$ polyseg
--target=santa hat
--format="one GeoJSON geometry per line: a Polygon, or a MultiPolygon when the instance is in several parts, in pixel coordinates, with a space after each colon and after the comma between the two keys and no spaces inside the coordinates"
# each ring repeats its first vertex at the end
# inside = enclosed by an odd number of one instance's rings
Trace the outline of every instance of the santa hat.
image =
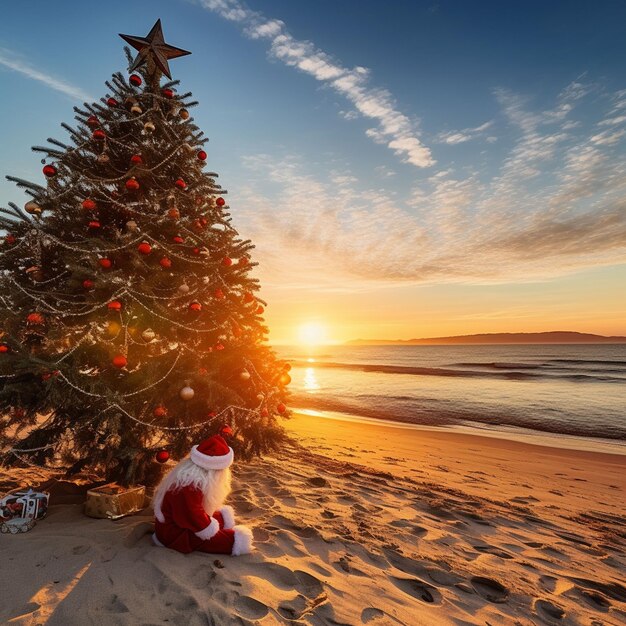
{"type": "Polygon", "coordinates": [[[190,454],[190,458],[193,463],[207,470],[213,470],[226,469],[232,464],[234,457],[233,451],[226,442],[220,435],[213,435],[199,444],[193,447],[190,454]]]}

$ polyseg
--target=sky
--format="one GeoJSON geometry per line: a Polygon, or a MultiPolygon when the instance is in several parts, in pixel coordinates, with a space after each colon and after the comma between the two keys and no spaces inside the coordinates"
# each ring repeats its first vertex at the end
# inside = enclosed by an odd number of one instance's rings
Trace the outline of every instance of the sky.
{"type": "Polygon", "coordinates": [[[96,2],[45,3],[26,0],[3,4],[0,31],[0,79],[3,87],[0,108],[0,206],[25,196],[4,178],[5,173],[41,181],[40,157],[29,149],[51,137],[65,139],[61,122],[74,122],[72,107],[106,95],[104,83],[113,72],[126,69],[120,32],[144,36],[160,16],[167,42],[193,54],[170,62],[172,75],[200,101],[192,114],[210,139],[208,163],[227,190],[235,228],[254,244],[271,343],[365,339],[402,339],[488,332],[525,332],[564,330],[626,336],[626,3],[620,1],[480,1],[264,0],[148,0],[96,2]]]}

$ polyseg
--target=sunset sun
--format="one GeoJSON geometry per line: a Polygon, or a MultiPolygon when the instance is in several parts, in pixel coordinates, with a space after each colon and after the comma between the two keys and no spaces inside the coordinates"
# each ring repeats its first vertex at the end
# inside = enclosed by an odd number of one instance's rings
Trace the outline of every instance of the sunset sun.
{"type": "Polygon", "coordinates": [[[327,342],[327,330],[324,325],[316,322],[308,322],[299,326],[297,334],[299,343],[308,346],[313,346],[323,344],[327,342]]]}

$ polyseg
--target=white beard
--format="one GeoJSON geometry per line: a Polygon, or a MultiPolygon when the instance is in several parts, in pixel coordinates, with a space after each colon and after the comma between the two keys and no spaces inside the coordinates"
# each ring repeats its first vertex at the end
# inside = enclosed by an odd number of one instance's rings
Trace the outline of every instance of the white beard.
{"type": "Polygon", "coordinates": [[[161,508],[165,494],[169,491],[175,491],[190,486],[197,488],[203,493],[203,508],[207,514],[211,515],[222,506],[231,489],[231,475],[230,468],[218,470],[204,469],[194,463],[187,457],[175,466],[163,479],[155,491],[153,498],[153,504],[155,515],[160,522],[165,522],[161,508]]]}

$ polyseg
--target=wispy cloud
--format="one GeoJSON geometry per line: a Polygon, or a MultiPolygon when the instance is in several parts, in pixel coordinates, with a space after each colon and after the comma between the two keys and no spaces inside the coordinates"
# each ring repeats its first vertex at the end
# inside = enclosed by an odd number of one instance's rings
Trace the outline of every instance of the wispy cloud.
{"type": "Polygon", "coordinates": [[[327,179],[314,178],[296,156],[255,155],[244,159],[250,175],[246,187],[238,191],[237,205],[244,207],[240,229],[256,242],[264,282],[277,287],[359,290],[369,285],[430,282],[505,282],[543,279],[590,267],[626,262],[626,134],[600,124],[616,113],[611,105],[595,123],[576,124],[575,111],[583,89],[565,88],[550,110],[534,111],[527,100],[509,91],[496,93],[503,112],[517,136],[499,170],[488,177],[487,172],[443,170],[426,179],[405,196],[388,191],[381,180],[364,184],[348,172],[330,172],[327,179]],[[263,196],[265,181],[270,180],[276,195],[263,196]]]}
{"type": "Polygon", "coordinates": [[[91,96],[78,87],[70,84],[63,80],[46,73],[31,66],[28,62],[12,51],[0,47],[0,66],[19,73],[31,79],[42,83],[48,87],[69,97],[73,100],[78,100],[82,102],[94,100],[91,96]]]}
{"type": "MultiPolygon", "coordinates": [[[[463,143],[484,135],[487,130],[491,128],[493,124],[493,119],[473,128],[468,128],[458,131],[448,131],[438,134],[438,140],[439,142],[451,145],[463,143]]],[[[490,137],[490,142],[494,141],[490,137]]]]}
{"type": "Polygon", "coordinates": [[[310,42],[296,39],[290,34],[282,21],[267,18],[261,13],[250,9],[238,0],[198,0],[202,6],[228,20],[239,24],[248,37],[269,41],[269,54],[274,58],[311,76],[347,99],[354,108],[349,111],[343,111],[342,115],[348,119],[358,116],[375,121],[377,126],[367,130],[367,135],[378,143],[384,144],[405,162],[420,168],[432,166],[435,162],[430,149],[421,142],[415,123],[408,116],[398,110],[394,99],[389,91],[371,86],[369,69],[362,67],[347,68],[310,42]]]}

